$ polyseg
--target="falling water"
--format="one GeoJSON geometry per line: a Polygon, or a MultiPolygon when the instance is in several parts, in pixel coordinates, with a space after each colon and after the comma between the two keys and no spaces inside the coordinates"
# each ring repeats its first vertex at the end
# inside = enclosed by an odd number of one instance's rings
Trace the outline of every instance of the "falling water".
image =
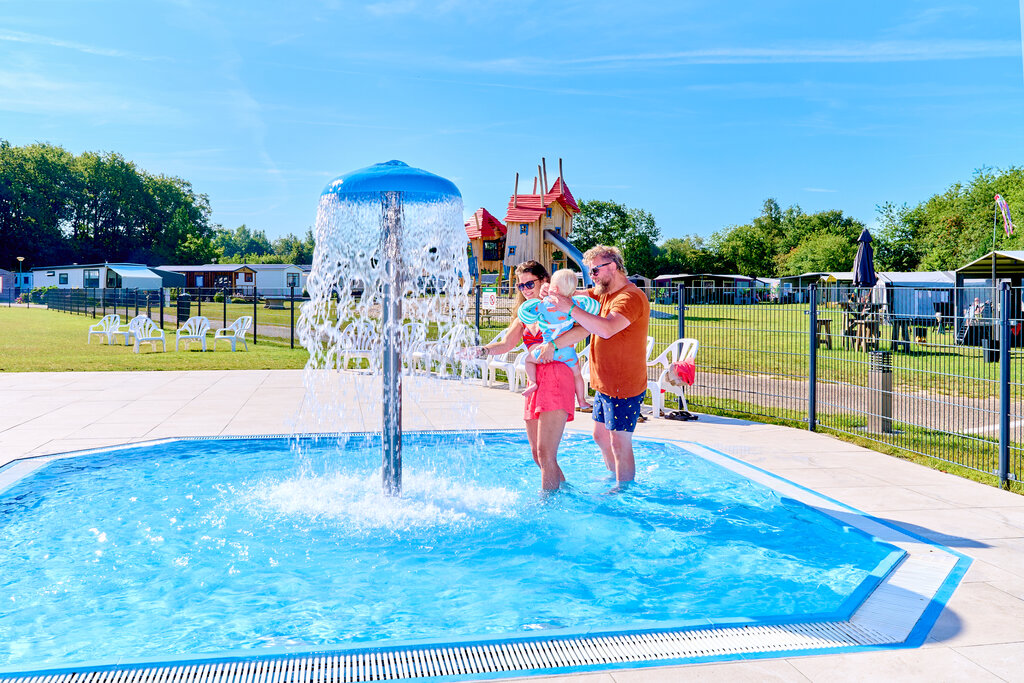
{"type": "MultiPolygon", "coordinates": [[[[360,414],[368,402],[356,400],[360,393],[371,392],[382,395],[381,423],[371,422],[372,431],[382,430],[385,489],[388,481],[388,447],[400,434],[403,374],[408,378],[413,361],[423,359],[440,364],[440,375],[456,375],[456,364],[443,362],[460,357],[466,347],[475,343],[476,331],[467,321],[471,303],[461,197],[449,182],[393,161],[349,174],[331,182],[321,197],[317,216],[313,267],[306,286],[310,299],[303,306],[298,325],[299,338],[310,354],[305,373],[307,394],[302,417],[301,431],[328,432],[351,430],[370,416],[360,414]],[[385,178],[367,191],[351,178],[385,178]],[[454,192],[438,191],[433,179],[446,183],[454,192]],[[389,183],[399,185],[399,189],[375,189],[389,183]],[[347,368],[360,364],[362,375],[347,368]]],[[[435,395],[445,392],[445,382],[436,379],[420,390],[435,395]]]]}

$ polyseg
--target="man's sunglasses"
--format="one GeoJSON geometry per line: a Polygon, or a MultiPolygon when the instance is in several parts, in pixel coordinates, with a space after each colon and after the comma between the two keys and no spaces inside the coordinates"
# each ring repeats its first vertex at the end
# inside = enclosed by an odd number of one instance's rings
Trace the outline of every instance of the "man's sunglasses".
{"type": "Polygon", "coordinates": [[[589,272],[592,276],[596,274],[602,268],[609,265],[611,265],[615,262],[608,262],[591,267],[589,272]]]}
{"type": "Polygon", "coordinates": [[[531,280],[531,281],[524,283],[517,284],[516,286],[519,291],[532,290],[538,281],[539,280],[531,280]]]}

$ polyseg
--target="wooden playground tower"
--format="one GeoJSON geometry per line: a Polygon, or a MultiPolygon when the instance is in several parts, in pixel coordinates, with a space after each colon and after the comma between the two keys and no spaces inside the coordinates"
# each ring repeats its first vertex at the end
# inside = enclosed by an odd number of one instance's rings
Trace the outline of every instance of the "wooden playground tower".
{"type": "Polygon", "coordinates": [[[567,242],[573,228],[573,217],[581,211],[564,180],[561,158],[558,162],[559,175],[549,186],[546,165],[546,159],[542,158],[533,181],[532,193],[519,194],[519,173],[515,177],[515,183],[503,224],[483,208],[477,210],[465,225],[472,255],[476,257],[480,270],[497,270],[499,283],[509,277],[517,265],[528,260],[537,260],[551,272],[567,265],[567,255],[572,256],[582,270],[578,252],[567,242]]]}

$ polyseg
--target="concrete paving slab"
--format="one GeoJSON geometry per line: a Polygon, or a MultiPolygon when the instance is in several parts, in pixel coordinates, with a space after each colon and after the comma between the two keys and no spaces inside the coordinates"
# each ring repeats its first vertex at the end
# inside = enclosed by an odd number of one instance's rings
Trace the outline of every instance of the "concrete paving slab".
{"type": "Polygon", "coordinates": [[[966,681],[999,683],[1002,679],[953,649],[940,650],[907,650],[866,652],[818,657],[809,657],[790,660],[794,667],[811,681],[818,683],[862,683],[866,681],[966,681]]]}
{"type": "Polygon", "coordinates": [[[1024,649],[1016,643],[974,646],[954,648],[958,653],[1005,681],[1018,682],[1024,682],[1024,649]]]}

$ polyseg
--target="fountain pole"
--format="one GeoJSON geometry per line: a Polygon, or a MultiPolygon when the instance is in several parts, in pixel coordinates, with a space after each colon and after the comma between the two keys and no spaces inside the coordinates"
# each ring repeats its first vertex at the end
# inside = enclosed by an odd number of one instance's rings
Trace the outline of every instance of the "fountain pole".
{"type": "Polygon", "coordinates": [[[402,193],[397,191],[383,191],[381,195],[382,215],[381,246],[380,255],[385,259],[381,327],[384,342],[382,365],[382,458],[383,490],[386,495],[396,496],[401,494],[402,466],[402,389],[401,338],[403,317],[402,312],[402,294],[404,271],[402,253],[402,193]]]}
{"type": "Polygon", "coordinates": [[[461,193],[451,181],[393,159],[337,177],[323,190],[317,218],[317,242],[310,282],[316,284],[300,321],[300,336],[310,353],[310,364],[345,360],[344,354],[332,355],[322,339],[340,333],[343,338],[368,328],[377,330],[376,305],[362,311],[353,306],[354,320],[338,329],[322,330],[320,322],[308,323],[312,319],[330,320],[332,307],[341,312],[352,305],[351,288],[338,288],[338,279],[354,276],[348,273],[353,253],[370,255],[373,262],[365,291],[381,299],[379,335],[368,340],[347,338],[347,344],[367,345],[381,352],[382,406],[382,481],[385,495],[400,496],[402,488],[402,350],[404,331],[403,298],[425,296],[423,282],[436,282],[436,278],[422,278],[429,268],[447,267],[462,273],[466,271],[461,193]],[[439,260],[434,242],[445,247],[443,259],[439,260]],[[427,227],[434,229],[429,236],[423,234],[427,227]],[[331,304],[335,291],[338,304],[331,304]]]}

